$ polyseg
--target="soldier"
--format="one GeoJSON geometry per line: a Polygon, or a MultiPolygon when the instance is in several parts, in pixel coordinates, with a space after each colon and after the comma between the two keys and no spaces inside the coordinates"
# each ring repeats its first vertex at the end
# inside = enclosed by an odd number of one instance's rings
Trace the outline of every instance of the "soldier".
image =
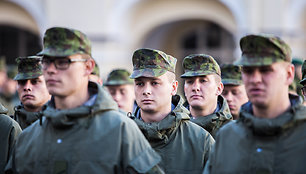
{"type": "Polygon", "coordinates": [[[100,72],[98,64],[97,64],[95,60],[95,66],[92,72],[89,77],[89,80],[93,82],[100,84],[98,85],[103,85],[103,84],[102,80],[100,76],[100,72]]]}
{"type": "Polygon", "coordinates": [[[305,164],[306,158],[306,107],[302,105],[301,99],[297,96],[289,94],[288,88],[294,78],[294,67],[291,63],[291,51],[288,45],[279,38],[271,35],[247,35],[240,40],[240,46],[242,53],[241,59],[237,61],[237,65],[242,65],[242,76],[249,99],[249,102],[243,105],[241,109],[240,116],[237,122],[233,122],[226,125],[218,132],[214,151],[209,159],[209,163],[206,167],[205,173],[305,173],[306,168],[305,164]]]}
{"type": "Polygon", "coordinates": [[[47,30],[44,36],[44,49],[37,54],[43,56],[42,61],[43,72],[46,82],[47,88],[52,97],[43,113],[43,118],[37,121],[22,132],[17,141],[12,159],[8,166],[14,173],[92,173],[144,173],[161,172],[157,165],[160,160],[159,156],[151,147],[133,121],[120,113],[116,104],[108,93],[99,85],[89,81],[89,77],[94,67],[94,61],[91,57],[91,45],[89,39],[82,32],[72,29],[58,27],[54,27],[47,30]]]}
{"type": "Polygon", "coordinates": [[[302,81],[301,79],[300,83],[302,86],[301,90],[302,88],[302,93],[304,97],[304,100],[306,100],[306,60],[304,60],[304,63],[303,63],[301,71],[302,71],[302,81]]]}
{"type": "Polygon", "coordinates": [[[131,117],[137,124],[154,149],[161,155],[162,159],[160,166],[164,169],[167,174],[175,173],[176,174],[182,174],[193,173],[191,174],[201,173],[203,168],[206,164],[207,158],[214,141],[210,134],[199,126],[189,121],[188,110],[184,108],[182,98],[178,95],[176,95],[178,83],[175,79],[175,71],[176,59],[169,55],[157,50],[147,49],[139,49],[134,52],[133,57],[133,63],[134,69],[131,78],[135,80],[135,93],[138,106],[133,117],[131,117]]]}
{"type": "Polygon", "coordinates": [[[236,65],[230,64],[225,64],[221,66],[221,73],[222,83],[224,84],[224,88],[222,94],[222,95],[227,101],[231,114],[232,115],[234,120],[237,120],[239,116],[239,113],[241,105],[247,102],[248,98],[246,92],[245,87],[242,80],[241,71],[241,67],[236,65]]]}
{"type": "Polygon", "coordinates": [[[116,102],[117,103],[119,108],[126,112],[133,112],[135,104],[135,102],[134,83],[132,79],[130,79],[130,72],[124,69],[115,69],[109,74],[107,79],[105,83],[104,84],[108,90],[112,97],[116,102]]]}
{"type": "Polygon", "coordinates": [[[0,105],[0,152],[0,173],[3,174],[5,166],[12,152],[13,148],[13,147],[18,136],[21,132],[21,129],[17,122],[12,119],[7,115],[6,114],[8,110],[1,104],[0,105]]]}
{"type": "Polygon", "coordinates": [[[295,57],[296,58],[292,58],[292,64],[294,65],[295,69],[295,75],[294,80],[289,86],[289,92],[292,92],[290,93],[297,95],[301,95],[302,97],[301,88],[302,87],[300,83],[299,83],[302,77],[301,69],[302,69],[303,60],[299,58],[295,57]]]}
{"type": "Polygon", "coordinates": [[[17,82],[17,88],[19,99],[21,103],[15,107],[14,119],[19,123],[22,129],[24,129],[30,125],[38,119],[39,119],[40,112],[45,104],[50,100],[51,96],[48,91],[46,85],[42,70],[41,61],[41,57],[35,56],[31,56],[27,57],[20,57],[16,59],[18,66],[18,73],[14,78],[17,82]]]}
{"type": "Polygon", "coordinates": [[[183,63],[183,68],[186,72],[181,76],[185,81],[184,86],[184,90],[186,98],[188,102],[189,106],[191,121],[199,125],[209,132],[214,137],[219,128],[228,122],[232,119],[228,105],[225,99],[221,95],[223,89],[223,85],[221,81],[221,73],[220,68],[218,64],[213,57],[208,55],[202,54],[194,54],[188,56],[184,58],[183,63]]]}

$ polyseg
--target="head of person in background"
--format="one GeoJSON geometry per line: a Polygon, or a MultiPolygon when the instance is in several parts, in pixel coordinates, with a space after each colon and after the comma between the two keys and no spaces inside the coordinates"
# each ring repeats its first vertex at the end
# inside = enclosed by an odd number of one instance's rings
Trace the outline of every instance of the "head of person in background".
{"type": "Polygon", "coordinates": [[[130,74],[131,73],[124,69],[116,69],[110,72],[104,85],[118,105],[118,107],[122,110],[126,112],[133,112],[135,105],[135,100],[134,83],[132,79],[130,79],[130,74]]]}
{"type": "Polygon", "coordinates": [[[39,113],[42,109],[44,105],[50,100],[51,96],[48,91],[46,85],[44,77],[42,73],[41,57],[37,56],[29,56],[27,57],[20,57],[16,59],[18,67],[18,72],[14,79],[17,83],[17,90],[19,99],[21,103],[15,106],[14,111],[14,119],[18,122],[22,129],[24,129],[29,126],[39,118],[39,113]]]}
{"type": "Polygon", "coordinates": [[[8,96],[12,96],[16,94],[16,91],[17,83],[14,79],[14,78],[17,74],[18,73],[17,66],[15,65],[7,65],[7,79],[4,85],[3,86],[3,92],[8,96]]]}
{"type": "Polygon", "coordinates": [[[295,68],[295,75],[294,80],[289,86],[289,92],[296,95],[301,95],[302,97],[301,87],[303,86],[300,83],[301,78],[302,80],[302,70],[301,70],[302,68],[303,60],[299,58],[295,57],[291,59],[293,60],[291,61],[295,68]]]}
{"type": "Polygon", "coordinates": [[[226,99],[230,109],[232,115],[235,120],[238,119],[239,115],[240,107],[249,100],[248,99],[246,92],[245,87],[242,80],[241,69],[241,67],[236,65],[230,64],[225,64],[221,66],[221,73],[222,83],[224,84],[224,88],[222,94],[222,96],[226,99]]]}
{"type": "Polygon", "coordinates": [[[185,73],[180,77],[184,79],[184,92],[189,105],[189,109],[193,117],[205,116],[215,112],[218,106],[218,97],[222,92],[224,87],[221,81],[221,72],[220,68],[218,64],[212,56],[203,54],[194,54],[188,56],[184,58],[183,63],[183,68],[185,73]]]}
{"type": "Polygon", "coordinates": [[[302,85],[302,89],[301,87],[302,90],[302,93],[304,97],[304,100],[306,100],[306,60],[304,60],[301,70],[302,74],[302,81],[301,79],[300,84],[302,85]]]}
{"type": "Polygon", "coordinates": [[[97,64],[95,60],[95,66],[93,70],[89,76],[89,80],[93,82],[100,84],[98,85],[103,85],[103,84],[102,80],[100,76],[100,72],[98,64],[97,64]]]}
{"type": "Polygon", "coordinates": [[[15,77],[14,80],[18,81],[17,82],[17,90],[20,101],[26,111],[33,112],[37,112],[41,110],[43,106],[51,97],[47,89],[45,79],[42,72],[41,59],[41,57],[37,56],[29,56],[27,57],[20,57],[16,59],[18,66],[18,73],[15,77]]]}

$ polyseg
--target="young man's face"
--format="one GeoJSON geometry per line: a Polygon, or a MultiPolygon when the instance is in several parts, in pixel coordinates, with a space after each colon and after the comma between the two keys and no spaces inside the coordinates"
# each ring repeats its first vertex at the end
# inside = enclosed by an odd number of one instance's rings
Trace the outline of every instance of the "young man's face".
{"type": "Polygon", "coordinates": [[[136,102],[143,112],[150,113],[156,113],[160,112],[163,113],[171,108],[171,102],[172,96],[176,94],[177,88],[177,81],[171,81],[171,80],[168,75],[169,72],[166,73],[158,77],[144,77],[136,78],[135,81],[135,90],[136,102]]]}
{"type": "Polygon", "coordinates": [[[251,103],[258,107],[268,107],[269,105],[281,102],[282,98],[280,98],[280,94],[284,93],[288,93],[288,87],[290,83],[291,83],[293,79],[294,69],[292,69],[290,65],[283,62],[279,62],[266,66],[248,66],[242,68],[242,76],[245,86],[247,94],[251,103]]]}
{"type": "Polygon", "coordinates": [[[24,105],[25,109],[30,111],[33,110],[39,109],[49,100],[51,96],[48,92],[45,81],[43,76],[42,75],[37,78],[25,80],[18,80],[17,89],[20,101],[24,105]]]}
{"type": "MultiPolygon", "coordinates": [[[[88,62],[80,61],[69,63],[68,67],[66,69],[62,69],[56,68],[54,62],[53,62],[48,65],[44,64],[44,59],[49,60],[70,59],[74,59],[78,60],[82,59],[82,55],[78,54],[76,54],[63,58],[53,57],[49,57],[47,56],[43,58],[43,72],[46,82],[47,88],[50,94],[57,97],[65,97],[73,95],[77,93],[81,90],[82,91],[87,86],[88,82],[88,77],[91,72],[91,70],[87,65],[88,62]]],[[[90,61],[89,59],[86,61],[90,61]]],[[[62,62],[58,62],[59,64],[62,62]]]]}
{"type": "Polygon", "coordinates": [[[232,116],[233,114],[234,119],[237,119],[239,115],[240,107],[245,103],[249,100],[248,99],[244,85],[224,85],[224,89],[222,93],[222,96],[226,99],[230,109],[232,116]]]}
{"type": "Polygon", "coordinates": [[[130,84],[127,84],[123,85],[115,85],[107,86],[107,88],[112,97],[116,102],[118,105],[118,107],[124,111],[128,112],[132,112],[133,110],[134,103],[135,99],[134,86],[130,84]]]}
{"type": "Polygon", "coordinates": [[[222,93],[223,87],[222,82],[218,83],[215,76],[216,75],[209,75],[199,76],[187,78],[185,79],[184,88],[185,95],[188,102],[191,107],[197,109],[202,109],[206,107],[207,105],[211,105],[211,103],[217,103],[217,97],[222,93]]]}

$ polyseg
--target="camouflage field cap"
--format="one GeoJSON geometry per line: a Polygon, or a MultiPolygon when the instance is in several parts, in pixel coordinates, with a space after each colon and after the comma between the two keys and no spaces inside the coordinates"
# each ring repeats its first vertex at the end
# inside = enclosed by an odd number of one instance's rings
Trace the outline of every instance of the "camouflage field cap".
{"type": "Polygon", "coordinates": [[[306,60],[304,60],[302,67],[302,81],[301,79],[300,84],[302,84],[302,86],[305,82],[306,84],[306,60]]]}
{"type": "Polygon", "coordinates": [[[26,57],[20,57],[16,59],[16,60],[18,67],[18,73],[15,77],[14,80],[22,80],[33,79],[38,77],[42,75],[41,57],[39,56],[30,56],[26,57]]]}
{"type": "Polygon", "coordinates": [[[152,49],[139,49],[134,52],[132,59],[133,65],[133,72],[130,78],[134,79],[140,77],[158,77],[162,75],[168,71],[175,73],[175,68],[177,60],[177,59],[161,51],[152,49]]]}
{"type": "Polygon", "coordinates": [[[43,43],[44,47],[42,51],[37,54],[38,55],[43,55],[55,57],[64,57],[69,56],[75,54],[87,54],[91,56],[91,43],[87,36],[78,30],[65,28],[58,27],[54,27],[49,29],[45,32],[43,43]]]}
{"type": "Polygon", "coordinates": [[[297,65],[302,65],[303,64],[303,60],[302,59],[297,57],[293,57],[292,60],[292,64],[297,65]]]}
{"type": "Polygon", "coordinates": [[[289,62],[291,62],[291,50],[289,46],[282,40],[278,37],[271,35],[247,35],[240,40],[240,46],[242,53],[242,55],[240,59],[235,62],[235,64],[245,66],[262,66],[271,65],[272,63],[284,61],[289,62]]]}
{"type": "Polygon", "coordinates": [[[130,77],[131,73],[124,69],[116,69],[114,70],[109,74],[105,83],[104,82],[104,86],[123,85],[128,84],[132,84],[134,83],[132,79],[130,77]]]}
{"type": "Polygon", "coordinates": [[[219,66],[215,59],[212,56],[204,54],[193,54],[185,57],[183,61],[183,68],[185,72],[185,73],[181,75],[181,78],[185,78],[199,76],[207,75],[212,74],[216,74],[220,76],[221,76],[221,71],[219,66]]]}
{"type": "Polygon", "coordinates": [[[241,72],[241,67],[237,65],[229,64],[225,64],[221,66],[221,73],[222,83],[225,85],[241,85],[243,84],[241,72]]]}

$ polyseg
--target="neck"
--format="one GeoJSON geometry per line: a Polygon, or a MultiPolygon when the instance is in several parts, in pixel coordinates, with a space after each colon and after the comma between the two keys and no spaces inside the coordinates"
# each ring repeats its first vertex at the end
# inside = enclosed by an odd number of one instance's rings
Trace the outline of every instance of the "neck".
{"type": "Polygon", "coordinates": [[[39,107],[35,107],[35,108],[24,106],[24,109],[29,112],[37,112],[41,111],[42,107],[43,106],[39,107]]]}
{"type": "Polygon", "coordinates": [[[164,119],[171,111],[171,104],[168,108],[163,111],[154,112],[148,111],[146,111],[140,110],[142,120],[147,123],[158,122],[164,119]]]}
{"type": "Polygon", "coordinates": [[[78,107],[82,105],[88,100],[90,96],[88,90],[88,88],[84,89],[83,88],[82,92],[79,91],[75,93],[72,95],[61,97],[63,96],[54,96],[55,108],[58,109],[70,109],[78,107]]]}
{"type": "Polygon", "coordinates": [[[253,105],[252,107],[254,114],[254,116],[261,118],[266,118],[270,119],[278,117],[280,115],[286,111],[291,105],[289,97],[287,95],[287,98],[283,100],[278,100],[281,102],[272,102],[272,104],[267,107],[262,107],[253,105]]]}
{"type": "Polygon", "coordinates": [[[190,112],[192,116],[196,118],[197,117],[210,115],[210,114],[214,113],[215,109],[216,111],[217,106],[217,102],[213,102],[212,105],[203,107],[194,107],[190,106],[190,112]]]}

